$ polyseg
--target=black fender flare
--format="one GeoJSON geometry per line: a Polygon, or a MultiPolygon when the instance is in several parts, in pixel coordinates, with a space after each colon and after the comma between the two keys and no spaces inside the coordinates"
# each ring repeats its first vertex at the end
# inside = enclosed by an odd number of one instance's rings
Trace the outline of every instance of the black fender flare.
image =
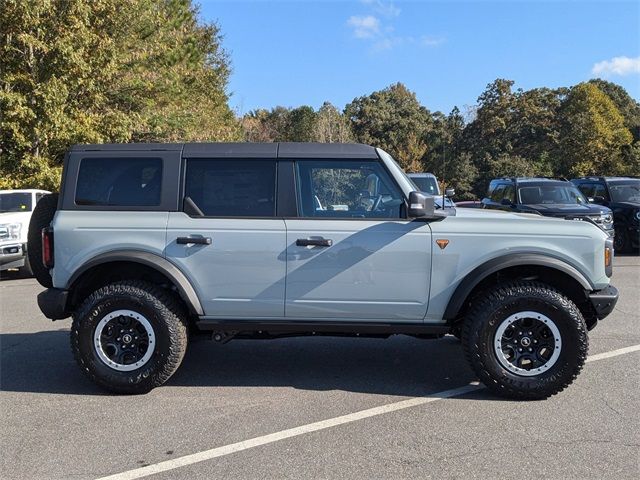
{"type": "Polygon", "coordinates": [[[120,250],[103,253],[98,255],[87,262],[74,272],[68,281],[66,288],[70,290],[79,277],[94,267],[107,263],[116,262],[127,262],[138,263],[149,267],[157,271],[167,277],[176,287],[180,296],[187,306],[190,312],[200,316],[204,315],[204,311],[196,292],[191,283],[186,276],[177,266],[161,256],[150,252],[134,250],[120,250]]]}
{"type": "Polygon", "coordinates": [[[586,291],[590,291],[594,290],[594,286],[583,273],[573,266],[563,260],[543,254],[537,253],[512,253],[489,260],[472,270],[460,283],[449,300],[443,318],[448,321],[454,321],[457,317],[469,295],[480,282],[490,275],[506,268],[517,266],[528,266],[533,265],[551,268],[568,275],[581,285],[586,291]]]}

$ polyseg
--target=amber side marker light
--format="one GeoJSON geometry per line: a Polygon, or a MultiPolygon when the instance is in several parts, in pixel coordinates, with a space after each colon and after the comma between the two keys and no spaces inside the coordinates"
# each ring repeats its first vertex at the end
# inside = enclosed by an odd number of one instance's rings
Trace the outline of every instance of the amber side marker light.
{"type": "Polygon", "coordinates": [[[611,248],[609,247],[605,247],[604,251],[604,255],[605,267],[609,267],[611,264],[612,255],[611,254],[611,248]]]}
{"type": "Polygon", "coordinates": [[[445,239],[438,239],[437,238],[436,243],[440,248],[440,249],[444,249],[449,243],[449,240],[445,239]]]}

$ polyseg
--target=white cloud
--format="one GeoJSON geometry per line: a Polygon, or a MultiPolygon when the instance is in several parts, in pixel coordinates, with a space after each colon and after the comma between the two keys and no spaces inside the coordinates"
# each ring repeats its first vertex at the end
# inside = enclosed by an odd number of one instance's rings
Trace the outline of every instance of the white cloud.
{"type": "Polygon", "coordinates": [[[601,61],[595,64],[592,69],[592,74],[597,75],[609,76],[610,75],[617,75],[622,76],[636,73],[640,73],[640,57],[631,58],[624,56],[615,57],[610,60],[601,61]]]}
{"type": "Polygon", "coordinates": [[[440,36],[433,36],[425,35],[427,36],[422,36],[420,39],[420,44],[426,47],[433,47],[438,46],[444,43],[445,42],[445,38],[440,36]]]}
{"type": "Polygon", "coordinates": [[[363,39],[372,38],[378,34],[380,30],[380,21],[374,15],[369,15],[365,16],[351,16],[346,23],[353,28],[354,37],[363,39]]]}
{"type": "Polygon", "coordinates": [[[361,0],[361,4],[362,3],[366,5],[372,7],[373,11],[383,16],[388,17],[396,17],[400,15],[401,10],[392,1],[386,2],[379,0],[361,0]]]}

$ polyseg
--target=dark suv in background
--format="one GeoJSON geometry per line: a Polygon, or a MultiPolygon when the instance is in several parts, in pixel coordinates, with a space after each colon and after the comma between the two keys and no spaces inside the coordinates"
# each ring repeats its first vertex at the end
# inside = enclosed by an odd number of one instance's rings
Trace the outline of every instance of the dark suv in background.
{"type": "Polygon", "coordinates": [[[532,213],[553,217],[582,219],[586,218],[595,223],[612,237],[614,232],[612,212],[608,207],[590,203],[588,199],[578,190],[574,184],[562,178],[519,177],[507,177],[491,180],[487,196],[482,200],[483,208],[498,209],[515,212],[532,213]]]}
{"type": "Polygon", "coordinates": [[[616,250],[623,252],[640,247],[640,179],[629,177],[582,177],[571,180],[584,195],[593,203],[605,206],[612,210],[614,219],[615,234],[614,245],[616,250]]]}

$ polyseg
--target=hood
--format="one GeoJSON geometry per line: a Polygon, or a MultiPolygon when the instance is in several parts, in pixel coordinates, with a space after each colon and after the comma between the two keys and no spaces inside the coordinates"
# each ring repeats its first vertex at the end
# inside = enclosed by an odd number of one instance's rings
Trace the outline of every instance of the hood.
{"type": "Polygon", "coordinates": [[[640,203],[634,202],[611,202],[610,204],[610,208],[625,209],[640,209],[640,203]]]}
{"type": "Polygon", "coordinates": [[[32,212],[4,212],[0,214],[0,224],[22,223],[25,224],[25,228],[27,227],[29,222],[30,218],[32,212]]]}
{"type": "Polygon", "coordinates": [[[565,204],[528,204],[523,206],[537,211],[544,215],[555,216],[578,215],[593,215],[610,214],[611,210],[607,207],[593,204],[573,204],[569,205],[565,204]]]}

